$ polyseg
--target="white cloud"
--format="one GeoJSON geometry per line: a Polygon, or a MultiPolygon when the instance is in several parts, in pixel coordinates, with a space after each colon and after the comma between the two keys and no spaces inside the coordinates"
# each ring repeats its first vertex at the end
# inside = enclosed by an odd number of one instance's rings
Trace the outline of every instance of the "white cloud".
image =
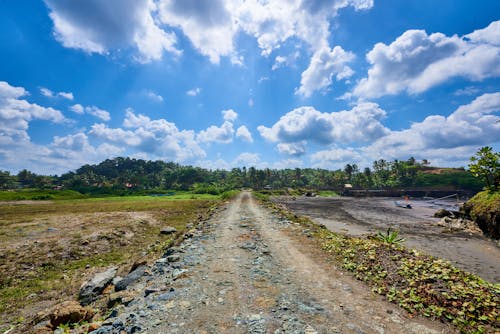
{"type": "Polygon", "coordinates": [[[305,154],[306,152],[306,147],[307,141],[303,140],[304,141],[289,143],[281,143],[277,144],[277,148],[279,152],[287,155],[294,156],[300,156],[305,154]]]}
{"type": "Polygon", "coordinates": [[[222,115],[223,115],[223,119],[226,121],[234,121],[237,119],[238,115],[233,109],[227,109],[229,110],[225,110],[221,111],[222,115]]]}
{"type": "Polygon", "coordinates": [[[446,162],[466,161],[479,147],[500,141],[500,117],[498,113],[500,109],[500,92],[491,94],[484,94],[476,98],[469,104],[461,106],[447,117],[436,115],[428,116],[421,122],[415,123],[408,129],[397,131],[393,131],[363,149],[366,154],[377,159],[382,156],[386,159],[414,156],[420,159],[425,158],[435,162],[439,161],[446,162]]]}
{"type": "Polygon", "coordinates": [[[252,143],[253,141],[252,135],[251,134],[247,127],[245,125],[241,125],[236,131],[236,137],[240,139],[249,143],[252,143]]]}
{"type": "Polygon", "coordinates": [[[73,100],[74,98],[73,93],[69,92],[61,92],[55,93],[49,89],[44,87],[40,87],[40,93],[44,96],[50,98],[61,97],[69,100],[73,100]]]}
{"type": "Polygon", "coordinates": [[[78,114],[82,114],[86,113],[96,117],[104,121],[109,121],[111,118],[109,112],[106,111],[95,106],[88,106],[84,107],[80,104],[76,104],[68,108],[72,111],[78,114]]]}
{"type": "Polygon", "coordinates": [[[226,121],[219,127],[213,125],[209,127],[205,130],[200,131],[196,138],[198,142],[207,144],[212,142],[223,143],[227,144],[233,142],[233,136],[235,132],[233,127],[233,123],[229,122],[230,121],[226,121]]]}
{"type": "Polygon", "coordinates": [[[111,119],[110,116],[109,112],[94,106],[87,106],[89,107],[85,107],[85,111],[89,114],[94,116],[104,121],[108,121],[111,119]]]}
{"type": "Polygon", "coordinates": [[[44,0],[50,10],[50,16],[54,24],[54,36],[64,47],[79,49],[91,53],[105,54],[112,50],[130,47],[136,48],[138,52],[136,59],[141,62],[147,62],[161,59],[165,50],[176,56],[181,53],[175,48],[176,38],[175,33],[167,32],[159,27],[153,18],[157,9],[155,3],[151,0],[110,0],[106,1],[92,0],[80,1],[44,0]]]}
{"type": "Polygon", "coordinates": [[[453,94],[456,96],[469,96],[478,94],[480,91],[480,89],[476,87],[470,86],[464,88],[456,90],[453,94]]]}
{"type": "Polygon", "coordinates": [[[338,143],[369,142],[387,134],[389,131],[386,127],[382,125],[381,121],[386,115],[385,111],[380,108],[377,104],[365,102],[355,106],[350,110],[345,110],[337,112],[327,113],[320,112],[312,107],[301,107],[293,110],[283,116],[270,128],[261,125],[257,128],[262,137],[271,142],[277,142],[281,144],[277,149],[281,152],[298,155],[305,152],[305,141],[310,141],[325,145],[329,144],[338,143]]]}
{"type": "Polygon", "coordinates": [[[301,52],[297,51],[287,56],[276,56],[275,61],[271,69],[272,70],[274,71],[282,67],[287,66],[291,66],[295,65],[296,60],[300,57],[300,53],[301,52]]]}
{"type": "Polygon", "coordinates": [[[237,55],[235,40],[238,33],[243,32],[255,38],[263,55],[268,55],[289,39],[296,38],[310,46],[315,50],[328,44],[329,30],[329,20],[337,15],[338,10],[350,6],[357,10],[370,9],[373,5],[373,1],[342,0],[318,1],[301,0],[275,1],[268,1],[250,0],[246,1],[230,0],[209,0],[187,1],[161,0],[159,5],[160,11],[160,18],[163,23],[180,28],[200,53],[209,57],[210,61],[218,64],[221,56],[228,56],[233,63],[242,64],[241,56],[237,55]]]}
{"type": "Polygon", "coordinates": [[[110,128],[103,124],[94,124],[89,132],[90,135],[107,143],[118,146],[124,146],[137,152],[147,153],[150,158],[162,159],[179,162],[188,162],[205,157],[206,153],[197,144],[194,131],[190,130],[179,130],[175,124],[163,119],[152,120],[147,116],[140,114],[136,115],[132,109],[127,109],[123,125],[127,130],[120,128],[110,128]]]}
{"type": "Polygon", "coordinates": [[[254,153],[245,152],[240,154],[234,159],[232,164],[238,166],[256,166],[260,163],[260,158],[259,154],[255,153],[254,153]]]}
{"type": "Polygon", "coordinates": [[[72,106],[69,109],[74,112],[78,114],[84,114],[85,110],[85,108],[80,104],[76,104],[72,106]]]}
{"type": "Polygon", "coordinates": [[[424,30],[408,30],[389,45],[378,43],[367,55],[367,59],[371,66],[367,77],[362,79],[355,88],[353,92],[356,96],[371,98],[397,94],[404,91],[410,94],[418,94],[455,77],[462,77],[474,81],[480,81],[486,78],[496,77],[500,76],[500,46],[498,35],[500,28],[500,21],[493,22],[487,27],[462,37],[454,36],[448,37],[441,33],[435,33],[428,35],[424,30]]]}
{"type": "Polygon", "coordinates": [[[164,0],[159,2],[159,14],[160,20],[164,23],[181,29],[191,42],[196,49],[202,54],[209,57],[210,61],[214,63],[219,63],[221,56],[231,56],[234,52],[234,43],[233,41],[237,28],[232,17],[226,6],[226,1],[220,0],[174,1],[176,0],[164,0]]]}
{"type": "Polygon", "coordinates": [[[356,150],[352,148],[344,148],[334,147],[334,148],[319,151],[311,155],[310,159],[314,167],[318,168],[322,168],[335,169],[341,168],[347,163],[355,163],[359,164],[363,162],[363,158],[361,154],[356,150]]]}
{"type": "Polygon", "coordinates": [[[43,96],[47,97],[52,98],[54,97],[54,93],[50,90],[46,88],[42,87],[40,88],[40,92],[43,96]]]}
{"type": "Polygon", "coordinates": [[[303,95],[305,98],[311,96],[314,91],[323,89],[330,86],[334,77],[338,81],[348,78],[354,74],[354,71],[346,64],[350,62],[355,58],[353,53],[344,51],[339,45],[330,50],[331,49],[327,46],[316,51],[311,59],[309,67],[302,73],[301,80],[301,86],[296,90],[296,94],[303,95]]]}
{"type": "Polygon", "coordinates": [[[186,94],[189,96],[195,96],[199,95],[200,91],[201,93],[201,88],[198,88],[198,87],[187,91],[186,94]]]}
{"type": "Polygon", "coordinates": [[[164,98],[160,95],[152,91],[146,91],[145,93],[147,97],[153,101],[158,102],[163,102],[164,100],[164,98]]]}
{"type": "Polygon", "coordinates": [[[29,142],[30,138],[27,132],[30,122],[36,119],[50,121],[56,123],[64,123],[68,121],[60,111],[52,108],[43,107],[37,104],[31,103],[22,98],[29,94],[23,87],[15,87],[4,81],[0,81],[0,146],[12,144],[18,144],[22,142],[29,142]]]}

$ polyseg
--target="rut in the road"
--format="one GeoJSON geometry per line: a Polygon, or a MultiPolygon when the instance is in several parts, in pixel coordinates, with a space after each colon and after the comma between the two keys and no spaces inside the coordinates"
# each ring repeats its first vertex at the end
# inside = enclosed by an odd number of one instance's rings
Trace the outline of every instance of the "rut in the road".
{"type": "Polygon", "coordinates": [[[161,258],[155,265],[151,274],[134,287],[138,291],[149,291],[145,298],[143,294],[136,298],[117,316],[108,320],[101,333],[112,333],[135,328],[136,332],[155,333],[443,333],[447,331],[442,324],[423,320],[418,321],[406,318],[400,310],[376,297],[365,288],[348,278],[343,276],[332,267],[326,267],[302,251],[303,246],[283,231],[292,229],[301,234],[301,228],[273,216],[266,210],[256,204],[249,192],[243,192],[215,217],[199,226],[198,231],[178,248],[179,261],[169,263],[161,258]],[[167,292],[158,286],[167,287],[171,290],[167,292]]]}

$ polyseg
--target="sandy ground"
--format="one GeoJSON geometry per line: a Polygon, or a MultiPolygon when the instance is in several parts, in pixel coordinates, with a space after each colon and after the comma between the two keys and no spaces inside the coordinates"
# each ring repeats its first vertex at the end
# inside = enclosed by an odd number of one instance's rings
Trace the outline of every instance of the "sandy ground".
{"type": "Polygon", "coordinates": [[[284,205],[297,214],[309,216],[316,222],[324,224],[330,230],[353,236],[362,236],[375,233],[379,231],[386,231],[389,227],[399,230],[401,234],[406,240],[404,244],[411,248],[415,248],[431,255],[449,260],[460,268],[478,275],[494,283],[500,283],[500,248],[496,242],[484,237],[480,233],[462,232],[447,233],[443,227],[437,226],[438,219],[434,218],[433,214],[441,207],[453,209],[454,202],[442,202],[435,204],[424,201],[412,200],[412,210],[394,206],[394,199],[386,198],[318,197],[313,198],[307,197],[277,197],[275,201],[284,205]]]}
{"type": "Polygon", "coordinates": [[[307,237],[300,226],[280,219],[256,203],[248,192],[243,192],[210,220],[202,223],[197,232],[179,246],[176,253],[181,257],[171,266],[162,267],[164,262],[159,260],[151,275],[135,287],[139,296],[117,317],[106,321],[114,326],[118,324],[124,328],[140,328],[141,332],[154,333],[378,333],[448,333],[453,331],[441,322],[420,318],[410,319],[405,312],[370,292],[369,288],[349,276],[345,276],[304,241],[307,237]],[[168,286],[171,292],[165,293],[151,287],[165,285],[165,278],[172,275],[174,279],[168,286]],[[141,291],[154,291],[145,296],[141,291]],[[173,275],[170,268],[175,268],[173,275]]]}

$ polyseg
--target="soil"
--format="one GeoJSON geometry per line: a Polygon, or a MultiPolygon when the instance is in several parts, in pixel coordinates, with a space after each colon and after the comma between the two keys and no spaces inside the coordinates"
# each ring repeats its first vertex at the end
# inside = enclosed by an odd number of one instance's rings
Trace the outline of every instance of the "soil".
{"type": "Polygon", "coordinates": [[[323,224],[332,231],[354,236],[365,236],[379,232],[385,232],[389,227],[400,231],[400,235],[407,240],[403,243],[408,247],[417,249],[431,255],[449,260],[459,268],[478,275],[493,283],[500,283],[500,248],[497,242],[483,236],[480,232],[472,231],[451,232],[436,223],[440,220],[432,216],[440,208],[453,209],[454,203],[450,202],[443,202],[435,204],[421,200],[412,200],[412,209],[401,208],[394,205],[394,199],[384,198],[318,197],[279,197],[272,199],[298,215],[304,215],[310,217],[313,221],[323,224]]]}
{"type": "Polygon", "coordinates": [[[242,192],[209,220],[199,223],[184,242],[156,262],[144,277],[134,285],[128,288],[127,293],[137,296],[125,306],[121,304],[103,324],[98,333],[142,332],[147,333],[396,333],[450,333],[454,330],[439,322],[417,317],[412,319],[402,310],[371,292],[369,288],[347,275],[343,275],[319,250],[302,226],[282,219],[256,203],[250,193],[242,192]]]}

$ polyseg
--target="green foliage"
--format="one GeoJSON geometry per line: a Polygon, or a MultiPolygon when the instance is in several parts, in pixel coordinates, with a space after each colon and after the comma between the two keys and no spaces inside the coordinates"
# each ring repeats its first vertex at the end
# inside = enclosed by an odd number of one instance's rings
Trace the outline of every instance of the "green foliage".
{"type": "Polygon", "coordinates": [[[382,232],[378,232],[376,236],[376,239],[385,243],[390,244],[399,244],[405,241],[405,239],[399,237],[399,232],[390,228],[389,227],[384,235],[382,232]]]}
{"type": "Polygon", "coordinates": [[[236,190],[228,190],[230,191],[226,191],[220,195],[220,198],[223,200],[227,200],[231,199],[237,195],[240,191],[236,190]]]}
{"type": "Polygon", "coordinates": [[[484,191],[477,194],[472,198],[463,206],[463,210],[474,220],[484,233],[495,239],[500,239],[500,191],[494,192],[488,191],[484,191]]]}
{"type": "Polygon", "coordinates": [[[325,230],[321,230],[318,235],[323,241],[323,249],[333,254],[342,264],[343,268],[353,273],[356,278],[365,282],[372,286],[372,291],[385,296],[390,301],[398,304],[411,314],[420,314],[428,317],[450,322],[457,326],[461,332],[468,333],[472,332],[479,333],[498,330],[500,326],[500,314],[498,308],[500,301],[500,285],[488,283],[479,277],[460,270],[456,268],[446,261],[422,254],[415,250],[409,250],[397,244],[383,243],[373,240],[348,237],[325,230]]]}
{"type": "Polygon", "coordinates": [[[483,181],[486,185],[486,189],[490,191],[497,191],[500,187],[500,152],[493,152],[491,147],[486,146],[479,149],[475,156],[471,157],[471,163],[469,164],[470,172],[475,176],[483,181]]]}

